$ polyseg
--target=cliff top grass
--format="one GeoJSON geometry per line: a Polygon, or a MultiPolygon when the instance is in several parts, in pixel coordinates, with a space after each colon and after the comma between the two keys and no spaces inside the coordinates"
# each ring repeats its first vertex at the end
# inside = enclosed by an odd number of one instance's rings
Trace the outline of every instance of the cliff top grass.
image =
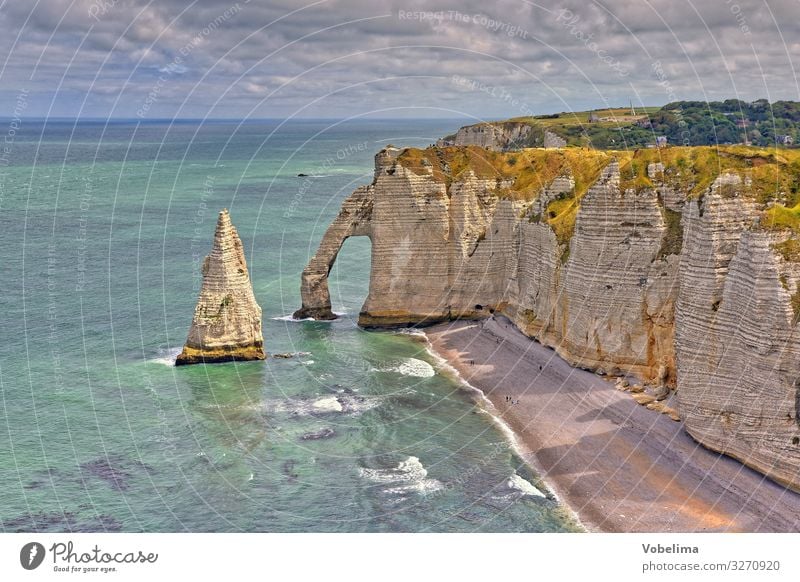
{"type": "Polygon", "coordinates": [[[572,236],[581,200],[606,166],[614,159],[620,163],[620,186],[623,191],[653,188],[660,184],[671,186],[691,199],[701,197],[720,174],[733,173],[742,177],[742,186],[722,187],[721,195],[743,195],[766,207],[761,222],[762,229],[790,229],[800,235],[800,150],[731,145],[684,147],[650,148],[635,150],[595,150],[579,148],[548,149],[532,148],[509,152],[490,151],[477,146],[432,147],[425,149],[408,148],[397,158],[403,166],[420,175],[431,173],[435,179],[447,185],[464,178],[470,170],[479,178],[498,180],[497,196],[516,201],[533,202],[558,176],[571,175],[575,182],[575,189],[558,197],[549,203],[544,216],[537,216],[536,220],[545,220],[553,229],[560,244],[567,244],[572,236]],[[652,178],[647,174],[650,163],[663,164],[663,171],[652,178]]]}
{"type": "Polygon", "coordinates": [[[785,201],[793,198],[797,192],[800,175],[800,150],[793,150],[732,145],[715,147],[710,146],[676,147],[637,150],[633,157],[620,163],[621,187],[638,189],[656,186],[646,173],[649,163],[661,163],[664,167],[663,175],[657,176],[657,180],[687,194],[689,198],[697,197],[706,192],[716,178],[724,173],[734,173],[749,183],[741,188],[741,193],[763,204],[776,200],[785,201]]]}
{"type": "Polygon", "coordinates": [[[662,107],[640,107],[636,109],[636,113],[632,115],[629,107],[602,109],[592,111],[570,112],[512,118],[507,122],[523,122],[531,124],[536,124],[552,129],[574,125],[584,125],[590,123],[601,126],[611,127],[624,123],[629,123],[647,118],[649,114],[653,114],[659,111],[662,107]],[[590,122],[590,116],[593,115],[601,121],[590,122]]]}
{"type": "Polygon", "coordinates": [[[502,152],[490,151],[477,146],[452,146],[443,148],[432,147],[423,149],[407,148],[397,157],[402,166],[419,175],[432,174],[435,180],[450,184],[466,177],[470,170],[480,179],[492,179],[511,182],[509,187],[497,189],[501,198],[524,201],[532,201],[538,198],[540,192],[559,176],[571,174],[576,182],[576,192],[582,195],[599,176],[601,171],[615,157],[610,152],[569,148],[560,150],[533,148],[512,152],[502,152]]]}

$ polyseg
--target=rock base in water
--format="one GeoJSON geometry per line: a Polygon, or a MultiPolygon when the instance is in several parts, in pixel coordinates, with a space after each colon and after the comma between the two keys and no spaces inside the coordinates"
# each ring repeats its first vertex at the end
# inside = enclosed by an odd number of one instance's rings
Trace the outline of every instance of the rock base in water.
{"type": "Polygon", "coordinates": [[[302,307],[293,313],[293,319],[306,319],[311,318],[318,321],[331,321],[337,319],[336,315],[329,307],[315,308],[302,307]]]}
{"type": "Polygon", "coordinates": [[[249,346],[237,346],[228,348],[200,349],[185,346],[176,359],[175,366],[197,364],[222,363],[226,362],[239,361],[262,360],[266,359],[266,354],[261,344],[249,346]]]}

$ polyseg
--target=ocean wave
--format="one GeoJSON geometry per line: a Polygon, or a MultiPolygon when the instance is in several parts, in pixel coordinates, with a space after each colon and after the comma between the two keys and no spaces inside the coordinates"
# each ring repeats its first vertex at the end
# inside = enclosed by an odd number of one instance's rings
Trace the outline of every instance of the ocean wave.
{"type": "Polygon", "coordinates": [[[410,493],[427,494],[442,489],[443,485],[440,481],[428,478],[428,471],[417,457],[410,456],[395,467],[390,469],[379,469],[359,468],[359,475],[370,482],[386,485],[382,491],[388,494],[403,495],[410,493]]]}
{"type": "Polygon", "coordinates": [[[515,473],[510,476],[506,483],[507,487],[517,492],[524,496],[533,496],[546,498],[545,494],[531,483],[522,477],[515,473]]]}
{"type": "Polygon", "coordinates": [[[176,359],[183,349],[179,347],[177,348],[159,349],[158,357],[148,360],[149,363],[154,363],[173,367],[175,364],[176,359]]]}
{"type": "Polygon", "coordinates": [[[359,415],[380,405],[381,401],[380,397],[365,397],[352,394],[341,394],[324,396],[312,398],[293,398],[266,402],[263,406],[267,411],[287,414],[291,416],[307,416],[325,414],[336,414],[359,415]]]}
{"type": "Polygon", "coordinates": [[[407,376],[423,378],[433,377],[436,373],[434,368],[428,363],[422,360],[414,358],[408,358],[399,363],[377,368],[373,368],[372,371],[379,372],[392,372],[407,376]]]}

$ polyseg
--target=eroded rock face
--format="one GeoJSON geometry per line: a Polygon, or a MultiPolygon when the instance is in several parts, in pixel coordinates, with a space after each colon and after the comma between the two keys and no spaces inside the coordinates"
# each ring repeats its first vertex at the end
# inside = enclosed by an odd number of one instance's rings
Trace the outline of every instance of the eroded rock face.
{"type": "Polygon", "coordinates": [[[735,457],[772,478],[800,490],[800,340],[796,312],[800,311],[800,261],[775,249],[791,235],[757,227],[765,206],[748,194],[749,180],[725,171],[702,189],[680,169],[653,162],[646,166],[647,183],[621,176],[619,163],[611,161],[584,191],[568,238],[549,217],[550,212],[577,191],[577,181],[568,171],[549,180],[532,196],[512,196],[513,181],[505,174],[490,178],[462,166],[454,176],[445,173],[460,157],[436,151],[441,164],[424,161],[412,165],[394,148],[377,154],[375,180],[349,197],[302,276],[303,307],[297,314],[331,315],[326,276],[345,237],[365,234],[372,240],[372,265],[369,293],[358,320],[362,326],[379,327],[434,323],[457,318],[484,318],[497,311],[506,315],[526,334],[553,348],[571,364],[609,374],[635,373],[649,383],[676,388],[685,429],[703,445],[735,457]]]}
{"type": "Polygon", "coordinates": [[[800,426],[798,422],[800,363],[800,336],[791,303],[798,284],[797,264],[785,262],[774,248],[785,235],[747,230],[756,212],[753,205],[742,198],[727,199],[715,193],[703,199],[702,206],[694,202],[687,210],[687,240],[681,262],[681,288],[678,301],[676,334],[680,413],[687,431],[703,445],[734,457],[779,482],[800,490],[800,426]]]}
{"type": "Polygon", "coordinates": [[[610,373],[633,372],[655,382],[666,380],[674,382],[674,355],[672,345],[673,302],[677,293],[677,257],[672,255],[658,257],[666,231],[662,205],[655,190],[623,191],[620,187],[619,165],[615,162],[609,165],[583,198],[565,261],[566,249],[558,246],[550,228],[544,225],[526,225],[526,236],[523,240],[519,297],[511,302],[512,318],[523,331],[556,349],[560,355],[575,365],[610,373]],[[663,366],[667,371],[663,379],[658,369],[663,366]]]}
{"type": "Polygon", "coordinates": [[[355,191],[344,203],[302,276],[303,307],[294,314],[298,317],[332,318],[326,277],[345,238],[365,234],[373,242],[369,293],[359,316],[360,326],[373,327],[430,324],[454,318],[483,318],[498,310],[506,314],[527,334],[558,350],[561,356],[579,366],[611,372],[635,372],[655,381],[666,380],[674,385],[673,306],[677,291],[677,256],[661,252],[666,231],[663,205],[656,190],[620,192],[619,164],[611,163],[584,197],[570,245],[559,244],[551,227],[530,217],[543,214],[548,202],[575,190],[575,180],[569,175],[558,176],[532,201],[504,198],[511,180],[478,177],[469,169],[449,183],[436,175],[431,164],[410,168],[398,161],[398,150],[390,149],[377,154],[374,183],[355,191]]]}
{"type": "Polygon", "coordinates": [[[261,310],[254,297],[241,241],[235,228],[232,224],[227,210],[222,210],[219,215],[211,253],[205,258],[202,268],[203,280],[193,319],[185,345],[176,361],[176,365],[265,359],[261,326],[261,310]]]}

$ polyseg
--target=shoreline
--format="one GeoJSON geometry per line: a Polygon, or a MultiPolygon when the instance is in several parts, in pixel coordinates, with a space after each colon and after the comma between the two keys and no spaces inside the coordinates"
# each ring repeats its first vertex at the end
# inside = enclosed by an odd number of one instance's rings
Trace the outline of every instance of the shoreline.
{"type": "Polygon", "coordinates": [[[429,337],[423,332],[426,342],[428,354],[436,361],[438,366],[445,369],[447,373],[451,374],[454,380],[475,394],[481,401],[483,410],[497,426],[508,442],[510,447],[524,462],[547,488],[547,497],[551,498],[558,502],[562,507],[579,526],[587,531],[594,531],[589,526],[581,521],[580,517],[562,498],[559,492],[542,476],[544,473],[541,467],[537,466],[535,457],[528,446],[520,436],[504,418],[492,401],[483,390],[470,384],[450,362],[436,351],[429,337]]]}
{"type": "Polygon", "coordinates": [[[700,446],[683,430],[682,423],[637,404],[629,393],[616,390],[613,384],[591,372],[574,368],[550,349],[520,333],[504,316],[480,321],[462,321],[440,324],[422,330],[434,355],[445,362],[465,385],[480,392],[494,410],[486,410],[511,431],[507,436],[518,453],[585,530],[607,532],[800,532],[800,496],[736,461],[700,446]]]}

